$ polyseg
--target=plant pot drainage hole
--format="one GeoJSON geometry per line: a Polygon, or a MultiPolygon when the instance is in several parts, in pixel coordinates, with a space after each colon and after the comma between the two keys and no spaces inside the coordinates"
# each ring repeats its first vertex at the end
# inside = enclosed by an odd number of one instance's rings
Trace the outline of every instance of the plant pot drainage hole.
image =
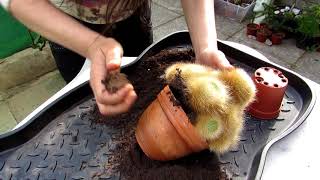
{"type": "Polygon", "coordinates": [[[262,77],[256,77],[256,79],[260,84],[264,79],[262,77]]]}

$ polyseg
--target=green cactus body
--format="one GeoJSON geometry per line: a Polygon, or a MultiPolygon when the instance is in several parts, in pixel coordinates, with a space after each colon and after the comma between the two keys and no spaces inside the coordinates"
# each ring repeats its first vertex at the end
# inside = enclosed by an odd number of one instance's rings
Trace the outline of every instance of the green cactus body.
{"type": "Polygon", "coordinates": [[[218,85],[214,82],[212,82],[212,85],[215,90],[219,91],[219,89],[218,85]]]}
{"type": "Polygon", "coordinates": [[[210,119],[207,124],[207,129],[210,134],[215,132],[218,128],[218,122],[214,119],[210,119]]]}

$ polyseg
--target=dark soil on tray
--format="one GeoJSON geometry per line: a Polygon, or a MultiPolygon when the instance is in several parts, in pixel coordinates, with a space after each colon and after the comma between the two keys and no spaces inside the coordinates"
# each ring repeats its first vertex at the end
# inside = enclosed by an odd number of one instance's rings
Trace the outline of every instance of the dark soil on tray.
{"type": "Polygon", "coordinates": [[[134,65],[122,71],[133,85],[138,96],[138,100],[129,112],[118,116],[110,117],[105,117],[101,116],[97,108],[94,113],[96,123],[100,123],[118,130],[120,132],[112,143],[114,147],[108,158],[108,164],[105,165],[106,173],[115,173],[120,172],[120,179],[126,179],[130,180],[141,179],[151,180],[156,179],[162,179],[167,180],[172,179],[177,180],[181,179],[186,180],[192,179],[197,180],[206,179],[210,180],[219,179],[228,179],[226,173],[221,169],[216,155],[207,151],[200,152],[177,160],[166,162],[155,161],[148,158],[142,151],[136,141],[135,136],[135,128],[140,116],[150,103],[155,99],[157,95],[165,85],[164,79],[161,77],[166,67],[177,61],[184,61],[189,62],[194,61],[194,54],[191,48],[177,48],[164,50],[153,56],[147,56],[148,58],[142,59],[134,65]]]}

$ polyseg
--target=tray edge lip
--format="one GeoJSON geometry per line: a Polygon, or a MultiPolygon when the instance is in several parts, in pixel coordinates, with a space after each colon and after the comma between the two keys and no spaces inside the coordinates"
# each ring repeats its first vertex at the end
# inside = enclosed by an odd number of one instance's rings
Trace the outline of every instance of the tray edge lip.
{"type": "Polygon", "coordinates": [[[27,126],[34,121],[41,115],[46,111],[52,106],[56,104],[56,103],[70,94],[75,91],[84,86],[89,82],[87,81],[85,81],[72,89],[66,93],[64,94],[54,101],[50,103],[50,106],[40,112],[36,114],[28,121],[19,127],[10,131],[3,133],[5,134],[0,134],[0,140],[4,138],[8,137],[15,134],[16,133],[18,133],[25,128],[27,128],[27,126]]]}

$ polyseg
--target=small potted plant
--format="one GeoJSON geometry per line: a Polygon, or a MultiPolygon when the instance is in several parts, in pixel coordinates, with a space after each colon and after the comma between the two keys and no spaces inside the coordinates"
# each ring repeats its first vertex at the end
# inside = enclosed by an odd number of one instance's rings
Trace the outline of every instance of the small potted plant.
{"type": "Polygon", "coordinates": [[[249,35],[254,36],[256,36],[257,30],[259,29],[259,25],[255,23],[251,23],[247,24],[247,29],[246,33],[249,37],[249,35]]]}
{"type": "Polygon", "coordinates": [[[291,7],[287,6],[277,6],[273,4],[267,4],[263,3],[264,9],[255,13],[255,17],[259,17],[264,16],[264,23],[275,33],[280,33],[284,34],[286,39],[287,38],[292,37],[293,32],[294,34],[294,29],[296,29],[297,25],[295,18],[296,16],[300,14],[301,10],[295,7],[294,3],[291,7]]]}
{"type": "Polygon", "coordinates": [[[260,27],[260,25],[256,23],[254,23],[254,19],[255,15],[252,15],[249,17],[250,21],[246,26],[246,32],[247,36],[256,36],[256,34],[258,30],[260,27]]]}
{"type": "Polygon", "coordinates": [[[296,45],[298,48],[305,49],[316,49],[317,46],[319,46],[317,38],[319,38],[320,36],[320,6],[319,4],[317,5],[313,5],[306,8],[304,10],[301,15],[297,16],[297,19],[296,17],[298,27],[296,29],[296,45]]]}
{"type": "Polygon", "coordinates": [[[272,33],[271,39],[272,45],[278,45],[282,43],[282,40],[285,36],[285,34],[281,32],[277,32],[279,33],[272,33]]]}
{"type": "Polygon", "coordinates": [[[272,32],[267,28],[260,28],[257,32],[257,39],[256,37],[257,41],[258,41],[262,43],[263,43],[271,36],[272,32]]]}
{"type": "Polygon", "coordinates": [[[201,65],[189,63],[177,63],[168,67],[165,73],[165,79],[168,85],[159,93],[157,97],[148,107],[141,116],[138,123],[136,131],[136,138],[138,143],[145,154],[151,159],[164,161],[176,159],[187,155],[191,153],[207,149],[217,153],[222,153],[228,151],[232,146],[236,145],[243,125],[243,110],[253,101],[255,94],[255,86],[249,75],[241,69],[235,68],[229,70],[217,71],[201,65]]]}

